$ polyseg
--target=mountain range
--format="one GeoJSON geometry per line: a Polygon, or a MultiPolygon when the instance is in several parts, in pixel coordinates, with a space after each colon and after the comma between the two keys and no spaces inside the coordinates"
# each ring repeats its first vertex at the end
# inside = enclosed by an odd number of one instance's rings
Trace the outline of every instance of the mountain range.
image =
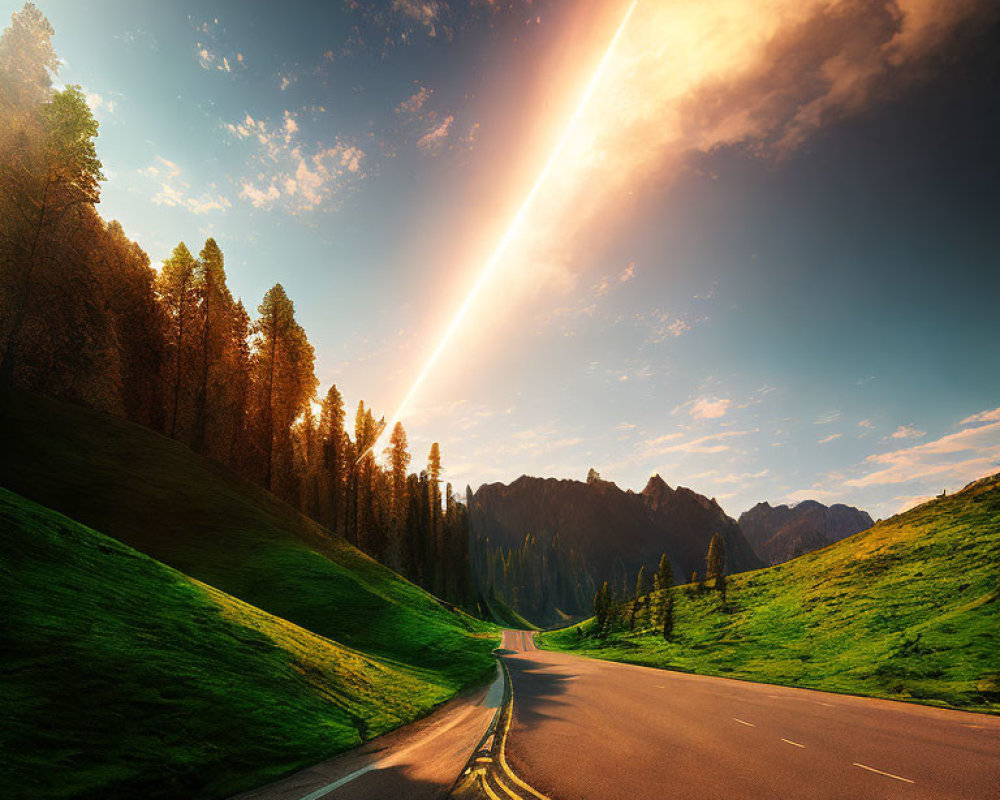
{"type": "Polygon", "coordinates": [[[473,535],[505,548],[518,548],[530,532],[544,547],[558,537],[561,546],[573,549],[597,581],[608,580],[619,584],[633,579],[640,566],[653,571],[664,552],[671,560],[676,579],[686,581],[696,571],[703,575],[708,544],[716,532],[724,539],[729,572],[739,572],[764,566],[733,518],[729,517],[715,501],[684,487],[671,488],[659,475],[652,476],[641,493],[621,489],[615,483],[592,477],[587,482],[523,476],[508,485],[501,483],[483,484],[470,498],[470,524],[473,535]]]}
{"type": "Polygon", "coordinates": [[[790,560],[811,551],[822,548],[867,529],[875,523],[866,511],[842,504],[828,506],[813,500],[805,500],[793,506],[783,505],[772,506],[766,502],[762,502],[740,515],[738,522],[743,534],[763,561],[772,565],[790,560]]]}

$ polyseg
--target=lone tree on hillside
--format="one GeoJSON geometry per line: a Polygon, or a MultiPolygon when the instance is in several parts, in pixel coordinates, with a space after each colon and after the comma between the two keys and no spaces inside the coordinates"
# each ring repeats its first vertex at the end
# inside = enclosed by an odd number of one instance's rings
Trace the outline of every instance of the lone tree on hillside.
{"type": "Polygon", "coordinates": [[[595,594],[594,601],[595,623],[598,636],[602,636],[606,634],[609,625],[612,608],[612,604],[611,591],[606,580],[595,594]]]}
{"type": "Polygon", "coordinates": [[[655,580],[657,590],[653,612],[653,625],[658,630],[665,640],[669,640],[672,634],[673,626],[673,573],[671,563],[664,553],[660,560],[655,580]]]}
{"type": "Polygon", "coordinates": [[[648,589],[646,583],[645,567],[641,565],[638,573],[634,599],[631,605],[629,616],[629,629],[634,631],[636,618],[642,602],[642,597],[648,593],[648,589]]]}
{"type": "Polygon", "coordinates": [[[726,563],[724,539],[716,532],[710,542],[706,562],[706,577],[714,580],[714,588],[720,592],[723,605],[726,601],[726,579],[725,575],[726,563]]]}

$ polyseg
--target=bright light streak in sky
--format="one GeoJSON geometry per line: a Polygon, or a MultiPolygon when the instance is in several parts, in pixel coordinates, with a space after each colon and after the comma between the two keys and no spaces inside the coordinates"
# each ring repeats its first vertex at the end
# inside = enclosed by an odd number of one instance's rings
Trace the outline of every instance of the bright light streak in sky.
{"type": "Polygon", "coordinates": [[[455,332],[460,326],[483,286],[490,280],[519,230],[535,198],[548,178],[560,156],[573,135],[577,124],[597,87],[608,63],[639,1],[633,0],[628,8],[566,128],[564,133],[493,253],[484,266],[479,277],[452,319],[437,345],[397,409],[380,433],[375,443],[360,456],[359,460],[375,450],[384,438],[401,418],[455,332]]]}

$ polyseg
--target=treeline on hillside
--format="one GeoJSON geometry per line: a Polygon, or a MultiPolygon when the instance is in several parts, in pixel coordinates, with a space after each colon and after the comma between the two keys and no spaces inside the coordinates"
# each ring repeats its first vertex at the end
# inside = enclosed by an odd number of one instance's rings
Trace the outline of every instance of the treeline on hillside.
{"type": "MultiPolygon", "coordinates": [[[[620,631],[653,631],[667,641],[671,640],[674,630],[674,585],[673,568],[667,555],[663,554],[650,583],[644,567],[639,567],[634,590],[618,593],[606,582],[595,592],[593,600],[594,622],[589,633],[599,638],[606,638],[609,634],[620,631]]],[[[724,539],[718,534],[713,534],[706,556],[705,579],[700,579],[696,571],[686,589],[689,595],[700,594],[708,590],[710,581],[712,590],[719,594],[721,611],[729,611],[724,539]]],[[[578,634],[584,636],[582,628],[577,628],[578,634]]]]}
{"type": "Polygon", "coordinates": [[[279,283],[266,293],[254,318],[228,288],[222,249],[209,238],[196,257],[182,241],[157,272],[140,245],[128,239],[118,222],[105,223],[96,210],[104,177],[96,146],[98,128],[79,85],[53,90],[58,60],[50,42],[54,29],[38,9],[28,2],[0,37],[0,296],[0,418],[14,386],[102,409],[166,434],[264,486],[375,557],[439,595],[462,605],[472,603],[467,516],[447,486],[442,499],[440,451],[433,445],[426,470],[410,475],[406,436],[401,424],[392,432],[387,469],[377,464],[372,449],[385,423],[359,402],[352,438],[346,429],[343,397],[334,385],[325,393],[317,416],[312,405],[317,395],[313,348],[295,316],[293,303],[279,283]]]}
{"type": "MultiPolygon", "coordinates": [[[[602,637],[615,630],[648,627],[658,627],[667,639],[672,626],[672,603],[669,590],[674,584],[672,567],[666,553],[661,556],[658,569],[651,579],[644,566],[630,577],[620,563],[600,573],[611,575],[611,580],[602,580],[573,549],[564,547],[557,533],[548,545],[542,544],[531,534],[527,534],[520,548],[506,548],[492,543],[488,537],[473,536],[471,551],[472,568],[475,580],[487,600],[498,599],[530,621],[544,625],[558,622],[565,617],[595,616],[594,634],[602,637]]],[[[727,570],[724,539],[716,532],[710,541],[705,560],[705,570],[701,578],[697,571],[691,575],[689,591],[702,592],[709,582],[720,594],[724,607],[727,601],[727,570]]]]}
{"type": "Polygon", "coordinates": [[[572,549],[563,546],[557,534],[548,544],[541,543],[529,532],[519,548],[505,548],[486,537],[474,536],[471,548],[472,569],[476,582],[487,600],[499,599],[530,621],[543,624],[557,621],[561,615],[578,616],[588,613],[596,585],[593,576],[583,559],[572,549]]]}

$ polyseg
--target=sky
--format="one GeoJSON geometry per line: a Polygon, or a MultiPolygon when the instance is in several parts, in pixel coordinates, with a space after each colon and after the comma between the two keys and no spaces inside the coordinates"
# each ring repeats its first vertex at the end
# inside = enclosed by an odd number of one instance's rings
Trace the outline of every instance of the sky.
{"type": "MultiPolygon", "coordinates": [[[[230,287],[252,310],[275,281],[284,285],[316,350],[321,395],[335,382],[351,409],[360,399],[390,420],[398,410],[418,466],[434,440],[441,443],[446,478],[459,487],[532,475],[583,479],[591,466],[624,488],[641,490],[652,473],[715,498],[733,516],[759,502],[849,502],[882,517],[1000,469],[1000,78],[1000,27],[986,0],[850,2],[811,0],[655,0],[576,3],[516,0],[391,0],[383,3],[42,1],[62,64],[56,84],[80,83],[100,124],[98,147],[106,177],[99,211],[122,224],[158,265],[182,239],[195,251],[212,235],[224,250],[230,287]],[[398,409],[489,262],[493,267],[405,408],[398,409]]],[[[23,3],[0,0],[3,19],[23,3]]]]}

